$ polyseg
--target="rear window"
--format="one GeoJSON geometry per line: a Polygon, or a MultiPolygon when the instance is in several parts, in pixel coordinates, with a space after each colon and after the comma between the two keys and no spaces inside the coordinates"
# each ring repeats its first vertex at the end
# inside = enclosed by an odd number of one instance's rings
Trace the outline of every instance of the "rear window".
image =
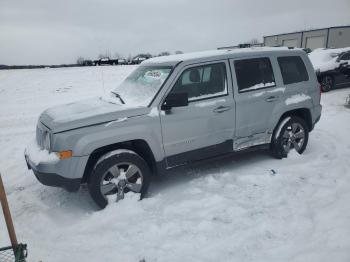
{"type": "Polygon", "coordinates": [[[258,58],[238,60],[234,61],[234,65],[235,69],[239,92],[245,92],[275,86],[275,80],[270,60],[266,58],[258,58]]]}
{"type": "Polygon", "coordinates": [[[285,57],[278,57],[278,62],[281,70],[283,81],[285,85],[296,83],[309,80],[308,74],[304,63],[301,58],[302,57],[296,56],[287,56],[285,57]]]}

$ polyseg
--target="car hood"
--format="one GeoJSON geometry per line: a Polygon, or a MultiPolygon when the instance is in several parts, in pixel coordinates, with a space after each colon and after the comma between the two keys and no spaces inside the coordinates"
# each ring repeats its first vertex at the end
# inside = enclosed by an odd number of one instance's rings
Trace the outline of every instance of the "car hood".
{"type": "Polygon", "coordinates": [[[53,107],[46,110],[39,116],[39,121],[50,129],[51,129],[53,133],[61,132],[82,127],[104,123],[122,118],[143,115],[149,113],[150,109],[146,107],[131,107],[127,105],[123,105],[116,101],[114,102],[106,100],[100,97],[95,97],[97,98],[88,99],[53,107]]]}

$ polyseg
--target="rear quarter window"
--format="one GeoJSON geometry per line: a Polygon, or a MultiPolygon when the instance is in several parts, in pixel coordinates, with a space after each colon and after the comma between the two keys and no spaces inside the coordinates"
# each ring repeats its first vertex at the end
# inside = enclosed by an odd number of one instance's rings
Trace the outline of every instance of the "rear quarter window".
{"type": "Polygon", "coordinates": [[[283,80],[283,83],[286,85],[301,82],[310,80],[304,63],[300,56],[285,56],[283,57],[279,57],[277,58],[278,62],[281,72],[283,80]]]}

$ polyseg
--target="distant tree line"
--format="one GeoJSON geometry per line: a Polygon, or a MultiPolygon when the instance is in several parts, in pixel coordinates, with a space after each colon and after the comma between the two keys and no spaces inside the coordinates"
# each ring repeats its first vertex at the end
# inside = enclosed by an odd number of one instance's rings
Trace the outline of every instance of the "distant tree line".
{"type": "MultiPolygon", "coordinates": [[[[122,57],[119,53],[115,52],[113,56],[108,49],[107,51],[103,52],[99,54],[96,60],[87,59],[82,56],[78,56],[75,64],[69,64],[47,65],[0,65],[0,70],[13,69],[25,69],[48,68],[53,68],[70,67],[87,66],[96,65],[96,61],[107,59],[112,59],[116,61],[119,60],[124,60],[123,64],[137,64],[145,60],[153,57],[166,56],[171,55],[171,52],[167,51],[160,52],[159,54],[153,55],[149,53],[140,53],[134,56],[130,54],[126,57],[122,57]]],[[[183,54],[183,51],[175,51],[174,54],[183,54]]]]}
{"type": "MultiPolygon", "coordinates": [[[[168,51],[163,51],[156,55],[153,55],[149,53],[140,53],[134,56],[133,57],[130,53],[126,59],[126,57],[122,57],[118,52],[114,53],[114,55],[111,55],[111,52],[108,50],[104,52],[99,54],[97,59],[95,60],[87,59],[81,56],[77,57],[76,64],[77,64],[81,66],[88,65],[95,65],[99,63],[98,61],[100,61],[103,59],[109,59],[115,61],[119,59],[121,60],[125,60],[127,65],[128,64],[137,64],[146,59],[153,58],[151,57],[167,56],[172,54],[168,51]]],[[[174,54],[183,54],[183,52],[181,51],[175,51],[174,54]]]]}
{"type": "Polygon", "coordinates": [[[53,68],[70,67],[78,67],[81,65],[75,64],[60,64],[58,65],[0,65],[0,70],[13,69],[31,69],[48,68],[53,68]]]}

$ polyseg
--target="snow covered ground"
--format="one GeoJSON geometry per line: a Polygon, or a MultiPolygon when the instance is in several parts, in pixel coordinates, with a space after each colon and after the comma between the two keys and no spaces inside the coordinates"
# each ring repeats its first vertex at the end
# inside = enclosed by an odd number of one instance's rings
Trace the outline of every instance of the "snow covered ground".
{"type": "MultiPolygon", "coordinates": [[[[45,187],[37,181],[31,171],[27,170],[23,155],[24,147],[35,135],[35,126],[39,113],[50,106],[102,94],[116,85],[132,70],[133,66],[97,67],[0,71],[0,170],[3,176],[13,217],[19,240],[28,244],[30,261],[139,261],[143,259],[148,262],[179,261],[268,261],[335,262],[350,261],[350,110],[343,106],[350,89],[336,90],[322,95],[323,112],[321,120],[311,134],[308,147],[303,155],[292,154],[285,160],[275,160],[265,152],[246,153],[217,161],[211,161],[175,171],[154,182],[150,190],[150,197],[140,202],[131,194],[124,201],[109,206],[104,210],[98,212],[85,187],[77,193],[70,193],[58,188],[45,187]],[[102,72],[104,81],[104,89],[102,85],[102,72]]],[[[9,245],[2,216],[0,216],[0,246],[9,245]]]]}

